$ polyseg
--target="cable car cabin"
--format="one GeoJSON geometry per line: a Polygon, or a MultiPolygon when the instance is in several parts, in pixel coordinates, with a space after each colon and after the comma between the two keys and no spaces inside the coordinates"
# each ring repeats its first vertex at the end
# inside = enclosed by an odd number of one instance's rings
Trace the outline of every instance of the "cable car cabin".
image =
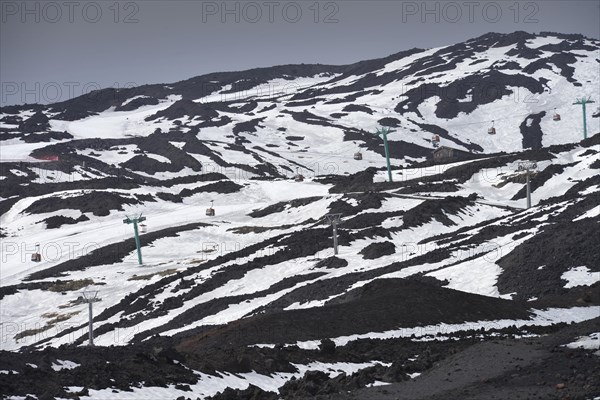
{"type": "Polygon", "coordinates": [[[433,135],[432,138],[432,143],[434,147],[438,147],[439,145],[440,139],[439,135],[433,135]]]}
{"type": "Polygon", "coordinates": [[[301,174],[297,174],[294,179],[297,182],[303,182],[304,180],[304,176],[301,174]]]}
{"type": "Polygon", "coordinates": [[[362,160],[362,153],[358,152],[354,154],[354,160],[362,160]]]}
{"type": "Polygon", "coordinates": [[[141,224],[139,225],[140,229],[140,233],[147,233],[147,226],[145,224],[141,224]]]}
{"type": "Polygon", "coordinates": [[[206,209],[206,216],[215,216],[215,211],[213,207],[214,201],[211,201],[211,205],[210,207],[206,209]]]}
{"type": "Polygon", "coordinates": [[[36,244],[36,252],[32,254],[31,259],[32,262],[41,262],[40,245],[38,244],[36,244]]]}
{"type": "Polygon", "coordinates": [[[553,116],[553,121],[559,121],[561,120],[561,116],[557,113],[556,112],[553,116]]]}
{"type": "Polygon", "coordinates": [[[492,125],[488,130],[488,134],[493,135],[497,134],[496,133],[496,130],[494,126],[495,121],[493,119],[492,121],[492,125]]]}

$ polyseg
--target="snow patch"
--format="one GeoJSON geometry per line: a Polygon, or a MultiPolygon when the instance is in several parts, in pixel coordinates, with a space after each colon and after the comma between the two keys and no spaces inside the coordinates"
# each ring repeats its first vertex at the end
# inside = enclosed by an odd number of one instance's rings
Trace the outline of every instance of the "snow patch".
{"type": "Polygon", "coordinates": [[[594,272],[590,271],[586,266],[572,268],[561,275],[561,279],[566,280],[567,284],[563,288],[570,288],[578,286],[589,286],[599,281],[600,281],[600,272],[594,272]]]}
{"type": "MultiPolygon", "coordinates": [[[[467,322],[460,324],[451,324],[441,323],[436,325],[432,325],[398,329],[382,332],[374,332],[331,338],[337,346],[343,346],[352,341],[363,339],[389,339],[415,336],[416,340],[422,339],[436,340],[437,334],[448,334],[463,331],[473,331],[482,329],[486,330],[507,328],[514,325],[518,328],[526,326],[550,326],[562,322],[569,323],[574,322],[576,323],[596,318],[600,315],[600,306],[593,306],[591,307],[576,307],[567,309],[563,308],[551,308],[544,310],[531,310],[534,314],[533,318],[526,320],[511,320],[507,319],[499,320],[467,322]]],[[[313,350],[318,349],[320,341],[301,341],[294,343],[302,349],[313,350]]]]}
{"type": "Polygon", "coordinates": [[[63,369],[73,369],[78,367],[82,364],[78,364],[74,362],[66,360],[57,360],[55,361],[57,362],[52,364],[52,369],[55,371],[59,371],[63,369]]]}
{"type": "Polygon", "coordinates": [[[596,332],[586,336],[579,337],[576,341],[566,344],[566,347],[571,348],[580,348],[588,350],[598,350],[594,353],[597,355],[600,355],[600,332],[596,332]]]}

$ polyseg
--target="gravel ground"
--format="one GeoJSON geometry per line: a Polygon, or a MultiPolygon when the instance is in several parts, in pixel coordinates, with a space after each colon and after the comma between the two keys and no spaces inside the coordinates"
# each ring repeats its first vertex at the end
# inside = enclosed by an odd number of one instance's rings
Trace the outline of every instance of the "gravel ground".
{"type": "Polygon", "coordinates": [[[349,399],[373,400],[400,399],[405,400],[429,399],[434,400],[461,399],[465,400],[546,399],[590,399],[600,395],[600,357],[589,350],[571,349],[562,346],[579,336],[597,331],[600,326],[600,317],[593,320],[569,326],[553,334],[536,338],[481,342],[443,360],[435,365],[432,369],[413,380],[388,385],[362,389],[349,394],[333,395],[327,398],[334,400],[349,399]]]}

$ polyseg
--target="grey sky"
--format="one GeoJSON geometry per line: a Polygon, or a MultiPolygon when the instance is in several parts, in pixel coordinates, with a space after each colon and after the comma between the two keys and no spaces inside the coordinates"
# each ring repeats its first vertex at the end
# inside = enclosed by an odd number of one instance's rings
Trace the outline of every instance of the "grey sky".
{"type": "Polygon", "coordinates": [[[530,32],[551,31],[582,34],[600,39],[600,0],[580,1],[428,1],[266,1],[120,1],[25,2],[2,0],[0,14],[0,80],[2,84],[1,105],[24,103],[61,101],[98,87],[123,86],[130,84],[168,83],[215,71],[227,71],[294,63],[344,64],[383,56],[414,47],[427,48],[452,44],[490,32],[508,32],[523,30],[530,32]]]}

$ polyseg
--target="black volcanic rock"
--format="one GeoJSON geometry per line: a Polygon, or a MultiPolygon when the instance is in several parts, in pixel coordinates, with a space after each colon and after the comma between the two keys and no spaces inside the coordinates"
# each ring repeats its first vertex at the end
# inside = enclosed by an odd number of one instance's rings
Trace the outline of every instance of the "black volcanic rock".
{"type": "Polygon", "coordinates": [[[227,388],[213,396],[207,397],[206,400],[276,400],[280,397],[275,393],[271,392],[267,392],[256,386],[250,384],[249,387],[243,390],[239,389],[235,389],[227,388]]]}
{"type": "Polygon", "coordinates": [[[192,189],[183,189],[179,194],[179,196],[184,197],[188,197],[196,193],[211,192],[224,194],[237,192],[244,187],[229,180],[225,181],[217,182],[212,183],[192,189]]]}
{"type": "Polygon", "coordinates": [[[403,218],[403,228],[417,227],[434,219],[440,222],[446,226],[451,226],[456,224],[450,220],[447,215],[457,215],[464,208],[469,205],[473,205],[477,195],[472,195],[468,197],[456,196],[449,196],[443,199],[436,199],[426,200],[415,207],[405,212],[403,218]]]}
{"type": "Polygon", "coordinates": [[[368,245],[358,253],[362,255],[364,259],[376,259],[386,255],[390,255],[395,253],[395,245],[391,242],[386,241],[382,242],[378,242],[372,243],[368,245]]]}
{"type": "Polygon", "coordinates": [[[538,149],[542,148],[542,141],[543,133],[541,129],[540,123],[542,118],[546,115],[546,111],[542,111],[542,112],[535,114],[530,115],[523,121],[519,127],[522,135],[524,136],[522,141],[524,150],[527,148],[538,149]]]}
{"type": "Polygon", "coordinates": [[[22,119],[20,116],[16,115],[12,115],[8,114],[1,118],[0,121],[6,124],[16,125],[20,125],[22,121],[22,119]]]}
{"type": "Polygon", "coordinates": [[[539,58],[526,66],[522,71],[531,75],[541,69],[545,69],[552,70],[552,66],[558,67],[561,71],[561,75],[565,77],[570,83],[577,83],[573,76],[575,69],[570,64],[576,63],[577,59],[575,56],[569,53],[558,53],[560,54],[555,54],[547,58],[539,58]]]}
{"type": "Polygon", "coordinates": [[[450,135],[448,131],[436,125],[428,124],[422,124],[415,121],[410,121],[422,129],[449,140],[455,143],[460,146],[465,148],[470,151],[484,152],[482,147],[476,144],[464,142],[454,136],[450,135]]]}
{"type": "Polygon", "coordinates": [[[250,120],[245,122],[239,123],[235,125],[232,131],[235,135],[236,134],[244,132],[248,132],[252,133],[257,131],[257,127],[258,127],[260,123],[266,119],[266,117],[261,117],[263,118],[258,118],[250,120]]]}
{"type": "Polygon", "coordinates": [[[382,126],[389,127],[399,127],[400,125],[400,120],[397,119],[392,117],[386,117],[379,120],[378,119],[378,123],[382,126]]]}
{"type": "Polygon", "coordinates": [[[291,115],[295,121],[302,122],[308,124],[324,126],[330,126],[329,119],[313,114],[306,110],[304,110],[301,112],[294,112],[286,110],[283,112],[291,115]]]}
{"type": "Polygon", "coordinates": [[[312,340],[372,332],[380,332],[401,327],[422,326],[441,322],[458,323],[505,318],[528,318],[528,313],[525,305],[506,300],[457,291],[413,280],[399,279],[378,279],[346,292],[347,286],[336,288],[345,292],[326,302],[324,306],[270,313],[260,313],[237,321],[235,325],[224,326],[216,337],[206,337],[202,334],[184,339],[179,349],[200,355],[218,343],[230,343],[234,346],[243,346],[258,343],[293,343],[297,341],[312,340]]]}
{"type": "Polygon", "coordinates": [[[52,118],[56,119],[72,121],[90,116],[105,111],[111,107],[120,105],[125,99],[129,98],[128,93],[134,89],[126,89],[122,91],[112,88],[95,90],[81,96],[58,103],[52,104],[50,108],[54,112],[60,113],[52,118]]]}
{"type": "Polygon", "coordinates": [[[130,170],[148,172],[146,173],[154,174],[158,172],[164,172],[172,170],[170,163],[165,163],[157,160],[151,157],[144,155],[137,155],[122,163],[121,164],[122,167],[130,170]]]}
{"type": "Polygon", "coordinates": [[[345,260],[334,256],[321,260],[316,264],[315,264],[314,268],[323,268],[332,269],[343,268],[347,266],[349,262],[345,260]]]}
{"type": "Polygon", "coordinates": [[[566,221],[560,223],[544,225],[540,233],[520,244],[512,251],[498,260],[497,264],[504,270],[498,280],[498,287],[501,293],[516,293],[515,298],[526,299],[534,296],[538,297],[554,293],[563,293],[565,281],[561,280],[562,274],[571,268],[585,266],[591,271],[596,273],[600,272],[600,266],[597,262],[598,256],[596,251],[600,245],[600,235],[591,233],[598,232],[600,224],[598,218],[588,218],[576,222],[566,221]]]}
{"type": "MultiPolygon", "coordinates": [[[[410,397],[410,389],[438,390],[433,397],[424,392],[418,398],[587,398],[599,392],[597,360],[591,352],[562,346],[595,330],[600,318],[582,323],[497,328],[498,320],[531,319],[531,309],[597,305],[600,283],[565,289],[564,272],[583,265],[598,274],[599,221],[591,212],[599,203],[594,189],[600,184],[600,174],[576,175],[577,166],[596,168],[600,133],[584,141],[537,149],[542,143],[541,120],[549,115],[522,112],[524,105],[502,106],[495,112],[513,125],[496,137],[487,137],[479,106],[527,87],[549,93],[551,85],[534,71],[565,81],[582,75],[572,71],[576,59],[598,66],[597,57],[576,50],[597,42],[574,36],[566,42],[531,50],[525,42],[538,35],[519,32],[511,34],[490,34],[445,48],[392,70],[382,66],[420,50],[346,66],[287,66],[206,75],[177,83],[99,92],[53,106],[7,108],[0,131],[0,140],[15,139],[28,142],[63,141],[33,146],[32,157],[58,155],[60,160],[44,163],[0,162],[0,213],[15,221],[0,230],[2,240],[27,240],[30,220],[38,230],[62,228],[68,235],[123,215],[120,211],[157,201],[147,209],[151,230],[141,235],[141,246],[156,250],[175,241],[186,241],[186,253],[149,268],[138,268],[122,295],[99,304],[94,320],[97,337],[132,334],[117,347],[83,346],[88,336],[81,316],[30,337],[31,329],[17,332],[37,344],[14,351],[0,351],[0,386],[7,397],[84,398],[96,389],[120,397],[143,386],[167,388],[179,400],[204,396],[193,386],[204,372],[226,386],[246,373],[266,374],[282,385],[284,373],[297,375],[278,394],[251,386],[243,390],[227,389],[213,399],[374,399],[410,397]],[[12,125],[25,123],[30,110],[61,119],[96,114],[110,107],[127,109],[165,100],[170,94],[183,97],[136,133],[133,123],[124,137],[77,139],[47,129],[25,134],[12,125]],[[356,173],[320,176],[302,184],[280,182],[290,189],[276,201],[264,199],[279,189],[278,179],[314,160],[311,136],[296,144],[297,160],[287,159],[286,144],[311,130],[323,140],[331,133],[341,146],[329,153],[356,173]],[[475,276],[484,262],[498,267],[493,283],[505,299],[448,289],[450,285],[473,291],[435,271],[464,265],[475,276]],[[288,79],[317,72],[331,81],[299,90],[292,101],[276,92],[273,98],[236,98],[242,92],[275,78],[288,79]],[[540,200],[529,211],[502,204],[523,198],[524,190],[502,183],[524,181],[513,174],[513,163],[523,160],[548,161],[531,183],[540,200]],[[203,212],[213,193],[233,193],[243,189],[257,203],[239,211],[254,218],[252,224],[239,226],[223,206],[237,195],[215,196],[216,218],[206,218],[203,212]],[[433,133],[480,158],[452,165],[436,165],[429,158],[433,133]],[[513,144],[516,126],[521,125],[526,152],[474,154],[485,149],[467,140],[461,126],[481,124],[481,137],[468,136],[501,152],[505,133],[513,144]],[[385,173],[382,139],[372,134],[375,123],[396,128],[389,145],[394,162],[395,182],[373,182],[375,173],[385,173]],[[164,230],[152,223],[162,210],[190,209],[190,219],[210,220],[215,226],[177,221],[164,230]],[[411,113],[425,110],[423,99],[441,98],[432,110],[443,117],[472,112],[472,121],[424,121],[411,113]],[[333,211],[345,215],[338,231],[341,257],[331,256],[332,231],[322,218],[333,211]],[[385,89],[388,100],[404,106],[395,113],[369,107],[371,97],[385,89]],[[479,53],[493,47],[504,53],[510,45],[516,55],[490,65],[479,53]],[[372,338],[374,332],[413,330],[415,337],[372,338]],[[482,198],[464,191],[482,184],[501,195],[482,198]],[[369,125],[351,126],[364,105],[372,112],[369,125]],[[196,102],[203,96],[222,90],[227,101],[205,104],[196,102]],[[382,363],[330,378],[345,366],[375,362],[382,363]],[[51,366],[57,359],[74,361],[82,366],[56,371],[51,366]],[[218,231],[233,235],[225,248],[207,250],[207,242],[227,241],[218,231]],[[445,324],[469,324],[491,329],[454,331],[445,324]],[[392,82],[403,82],[416,91],[391,93],[392,82]],[[351,156],[357,146],[365,151],[365,160],[356,163],[351,156]],[[322,343],[321,350],[300,348],[298,341],[322,343]],[[478,370],[461,383],[455,380],[471,367],[478,370]],[[223,137],[215,137],[211,126],[225,126],[223,137]],[[319,196],[299,199],[305,186],[319,196]],[[145,136],[159,117],[163,128],[145,136]],[[216,324],[224,312],[232,316],[228,323],[216,324]],[[456,69],[459,64],[476,66],[465,73],[456,69]],[[344,345],[340,337],[363,336],[344,345]],[[80,223],[92,214],[106,217],[80,223]],[[315,366],[326,371],[297,372],[315,366]],[[501,183],[487,179],[494,170],[501,183]],[[238,170],[257,175],[238,178],[238,170]],[[25,206],[23,228],[17,219],[25,206]],[[401,280],[389,277],[415,273],[401,280]],[[527,57],[546,59],[530,63],[527,57]]],[[[100,285],[107,265],[124,280],[131,277],[121,268],[137,247],[130,233],[86,253],[52,265],[38,263],[21,282],[0,288],[0,299],[16,302],[36,290],[58,297],[57,319],[82,309],[74,288],[89,282],[75,277],[82,271],[100,285]]]]}
{"type": "Polygon", "coordinates": [[[492,66],[493,69],[502,70],[519,70],[521,69],[520,64],[514,61],[508,61],[510,62],[503,61],[499,61],[495,63],[492,66]]]}
{"type": "Polygon", "coordinates": [[[497,70],[492,70],[483,74],[469,75],[462,79],[455,80],[446,86],[441,86],[435,83],[428,83],[407,91],[403,94],[408,97],[396,106],[395,111],[401,113],[411,111],[422,117],[418,109],[421,103],[431,97],[439,97],[435,113],[438,118],[452,119],[462,112],[468,114],[475,110],[478,106],[491,103],[513,93],[508,87],[526,87],[530,92],[539,94],[544,91],[544,82],[521,74],[505,74],[497,70]],[[459,101],[465,99],[469,91],[471,95],[471,101],[459,101]]]}
{"type": "Polygon", "coordinates": [[[47,229],[54,229],[59,228],[63,225],[67,224],[68,225],[76,224],[79,222],[89,221],[89,218],[83,214],[79,218],[75,219],[70,217],[61,216],[63,215],[54,216],[44,219],[47,229]]]}
{"type": "Polygon", "coordinates": [[[346,106],[341,110],[344,112],[364,112],[372,115],[373,114],[373,110],[368,107],[364,105],[352,104],[346,106]]]}
{"type": "Polygon", "coordinates": [[[514,48],[504,53],[508,56],[516,56],[520,58],[529,59],[537,59],[544,53],[538,49],[534,49],[526,46],[523,44],[519,44],[514,48]]]}
{"type": "Polygon", "coordinates": [[[315,99],[310,99],[301,101],[289,102],[285,104],[285,107],[300,107],[311,106],[316,104],[320,101],[321,101],[325,100],[321,98],[313,98],[315,99]]]}
{"type": "Polygon", "coordinates": [[[30,117],[19,124],[19,130],[24,133],[28,133],[41,132],[46,130],[50,128],[49,119],[43,112],[39,111],[30,117]]]}
{"type": "Polygon", "coordinates": [[[321,199],[320,197],[309,197],[288,201],[290,202],[282,202],[276,203],[261,209],[257,209],[247,214],[253,218],[261,218],[272,214],[281,212],[286,209],[291,208],[295,208],[304,206],[314,202],[321,199]]]}
{"type": "Polygon", "coordinates": [[[62,132],[50,131],[49,132],[31,133],[26,135],[21,138],[26,143],[31,143],[50,142],[53,140],[60,140],[71,139],[74,137],[66,131],[62,132]]]}
{"type": "Polygon", "coordinates": [[[37,200],[27,207],[23,212],[32,214],[48,213],[66,209],[72,209],[79,210],[83,213],[90,212],[97,216],[105,216],[109,215],[111,210],[118,210],[123,211],[123,204],[131,205],[142,204],[137,198],[123,196],[117,193],[113,193],[104,191],[96,191],[98,192],[83,193],[79,195],[62,198],[49,197],[37,200]]]}
{"type": "Polygon", "coordinates": [[[519,44],[536,37],[534,34],[523,31],[516,31],[514,32],[506,34],[494,32],[490,32],[473,39],[467,40],[467,44],[471,45],[491,47],[505,47],[514,44],[519,44]]]}
{"type": "Polygon", "coordinates": [[[30,110],[36,112],[41,111],[45,109],[45,105],[35,103],[33,104],[26,104],[20,105],[13,105],[0,107],[0,113],[12,115],[16,115],[23,111],[30,110]]]}
{"type": "Polygon", "coordinates": [[[258,107],[258,105],[257,101],[253,100],[252,100],[248,102],[239,107],[229,107],[233,112],[242,113],[249,113],[254,110],[258,107]]]}

